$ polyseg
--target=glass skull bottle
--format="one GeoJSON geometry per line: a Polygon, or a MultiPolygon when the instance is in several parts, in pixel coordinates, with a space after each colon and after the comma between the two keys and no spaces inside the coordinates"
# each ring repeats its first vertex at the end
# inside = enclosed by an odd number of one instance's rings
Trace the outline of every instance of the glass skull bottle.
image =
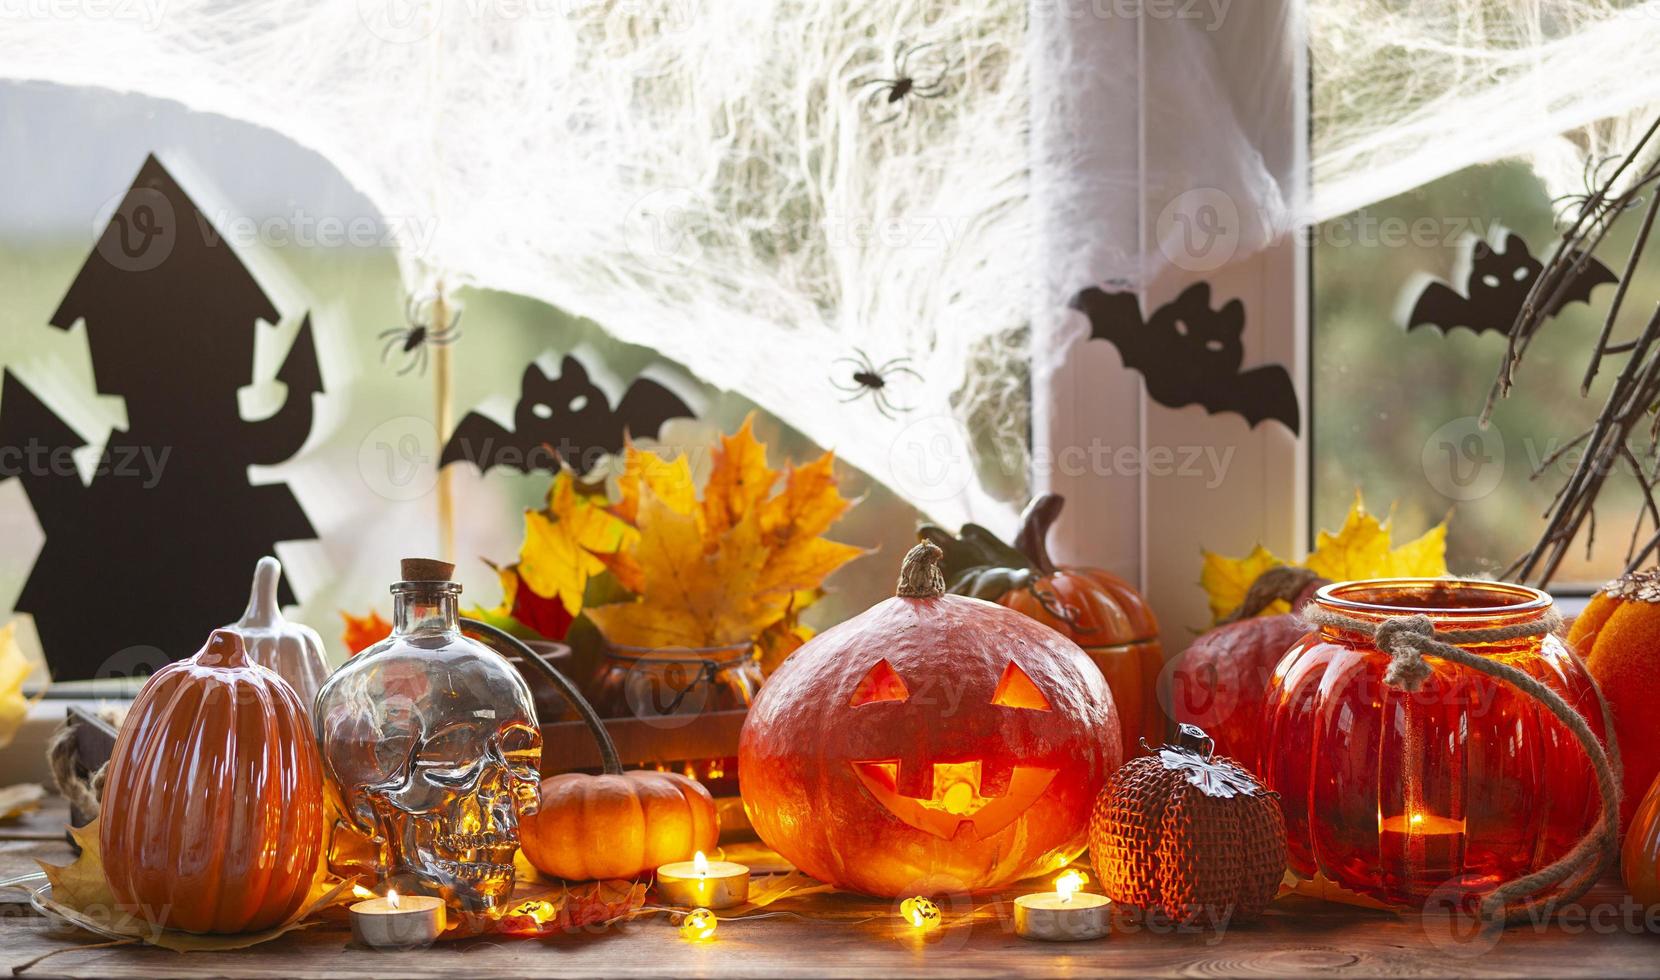
{"type": "Polygon", "coordinates": [[[450,581],[453,564],[416,558],[402,563],[402,580],[393,585],[393,631],[389,637],[352,658],[331,676],[318,694],[314,718],[333,810],[328,846],[329,867],[339,875],[368,873],[401,893],[436,895],[458,911],[491,913],[511,898],[519,815],[536,812],[541,738],[529,688],[504,657],[461,634],[457,616],[458,584],[450,581]]]}

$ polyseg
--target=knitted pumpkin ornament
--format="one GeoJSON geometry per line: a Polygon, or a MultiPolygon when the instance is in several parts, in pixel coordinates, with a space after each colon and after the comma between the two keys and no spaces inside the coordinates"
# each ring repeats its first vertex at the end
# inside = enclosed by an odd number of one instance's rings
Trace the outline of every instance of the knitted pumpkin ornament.
{"type": "Polygon", "coordinates": [[[1286,834],[1277,795],[1265,789],[1232,759],[1212,756],[1213,741],[1197,726],[1182,724],[1176,744],[1154,750],[1143,741],[1147,755],[1127,763],[1111,777],[1096,801],[1089,832],[1091,857],[1105,894],[1120,906],[1181,922],[1218,924],[1255,918],[1275,896],[1286,868],[1286,834]]]}

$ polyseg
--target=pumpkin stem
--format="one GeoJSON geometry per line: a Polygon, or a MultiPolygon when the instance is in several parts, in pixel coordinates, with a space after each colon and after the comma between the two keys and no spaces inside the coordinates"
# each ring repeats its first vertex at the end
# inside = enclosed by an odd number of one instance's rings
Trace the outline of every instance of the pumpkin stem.
{"type": "Polygon", "coordinates": [[[1178,726],[1177,745],[1194,753],[1206,760],[1210,759],[1214,752],[1214,740],[1199,727],[1191,724],[1183,723],[1178,726]]]}
{"type": "Polygon", "coordinates": [[[1254,617],[1278,599],[1291,603],[1311,584],[1321,577],[1310,569],[1294,566],[1280,565],[1266,570],[1252,582],[1240,606],[1218,621],[1216,625],[1224,625],[1254,617]]]}
{"type": "Polygon", "coordinates": [[[278,602],[278,588],[281,572],[281,566],[277,559],[271,556],[264,556],[258,561],[251,586],[249,603],[238,625],[257,627],[271,627],[282,619],[278,602]]]}
{"type": "Polygon", "coordinates": [[[197,663],[207,666],[230,668],[244,667],[248,665],[243,637],[233,629],[221,628],[213,631],[205,645],[194,658],[197,663]]]}
{"type": "Polygon", "coordinates": [[[570,680],[519,639],[491,625],[471,618],[461,617],[459,623],[465,631],[501,654],[513,653],[542,672],[581,716],[596,741],[602,760],[603,773],[610,775],[621,775],[623,768],[614,743],[595,710],[570,680]]]}
{"type": "Polygon", "coordinates": [[[1022,513],[1020,527],[1014,543],[1016,549],[1025,555],[1041,577],[1054,574],[1057,569],[1047,550],[1047,534],[1064,507],[1064,497],[1050,493],[1033,498],[1022,513]]]}
{"type": "Polygon", "coordinates": [[[895,595],[899,597],[916,598],[938,598],[946,593],[946,585],[939,564],[943,557],[943,551],[930,541],[923,541],[912,548],[903,560],[895,595]]]}

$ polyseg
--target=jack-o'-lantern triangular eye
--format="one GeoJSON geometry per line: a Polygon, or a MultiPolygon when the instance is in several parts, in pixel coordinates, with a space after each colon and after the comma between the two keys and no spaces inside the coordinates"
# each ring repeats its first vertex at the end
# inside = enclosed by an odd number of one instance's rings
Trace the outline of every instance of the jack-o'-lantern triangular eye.
{"type": "Polygon", "coordinates": [[[991,703],[995,705],[1032,710],[1049,711],[1051,707],[1048,701],[1024,671],[1011,661],[1003,673],[991,703]]]}
{"type": "Polygon", "coordinates": [[[908,687],[885,659],[877,662],[867,673],[856,688],[849,704],[854,707],[875,702],[890,701],[902,702],[909,699],[908,687]]]}

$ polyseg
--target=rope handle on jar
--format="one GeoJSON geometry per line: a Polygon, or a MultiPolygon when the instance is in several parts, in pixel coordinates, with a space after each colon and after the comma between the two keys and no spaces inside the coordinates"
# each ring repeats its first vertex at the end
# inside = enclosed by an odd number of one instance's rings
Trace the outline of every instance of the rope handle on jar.
{"type": "MultiPolygon", "coordinates": [[[[1376,648],[1392,657],[1384,678],[1386,684],[1410,693],[1419,690],[1434,671],[1423,659],[1431,655],[1506,682],[1546,706],[1575,736],[1596,772],[1601,804],[1597,828],[1587,832],[1569,853],[1541,870],[1498,886],[1482,900],[1480,914],[1485,925],[1512,924],[1530,919],[1536,909],[1581,898],[1618,853],[1621,760],[1615,740],[1604,748],[1580,713],[1553,690],[1520,669],[1461,649],[1457,644],[1498,643],[1552,634],[1562,626],[1562,619],[1553,609],[1533,622],[1486,629],[1438,631],[1427,615],[1398,616],[1376,623],[1309,606],[1302,612],[1303,619],[1312,626],[1347,631],[1371,638],[1376,648]]],[[[1614,732],[1610,709],[1595,680],[1590,678],[1606,732],[1614,732]]],[[[1564,644],[1567,654],[1583,669],[1577,654],[1564,644]]]]}
{"type": "Polygon", "coordinates": [[[461,617],[459,622],[465,632],[473,635],[500,654],[512,653],[541,671],[580,715],[594,737],[601,755],[603,773],[610,775],[619,775],[624,771],[615,745],[594,708],[569,679],[522,641],[497,627],[471,618],[461,617]]]}

